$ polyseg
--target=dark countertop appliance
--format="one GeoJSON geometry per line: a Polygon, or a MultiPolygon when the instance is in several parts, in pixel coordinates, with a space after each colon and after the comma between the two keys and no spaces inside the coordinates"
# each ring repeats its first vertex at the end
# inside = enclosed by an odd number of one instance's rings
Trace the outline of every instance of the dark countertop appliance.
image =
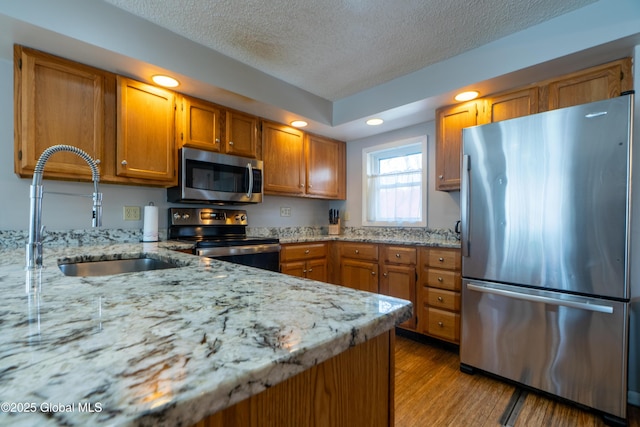
{"type": "Polygon", "coordinates": [[[193,252],[196,255],[208,257],[272,271],[279,271],[279,255],[280,249],[279,238],[254,238],[246,236],[246,228],[248,224],[247,213],[243,210],[233,210],[210,208],[169,208],[169,225],[168,235],[169,239],[194,242],[195,246],[193,252]]]}

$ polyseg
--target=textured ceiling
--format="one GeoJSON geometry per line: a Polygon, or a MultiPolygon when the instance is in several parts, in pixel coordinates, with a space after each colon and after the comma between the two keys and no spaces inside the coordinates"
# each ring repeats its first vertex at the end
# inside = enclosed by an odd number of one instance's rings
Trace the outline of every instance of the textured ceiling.
{"type": "Polygon", "coordinates": [[[109,3],[234,59],[331,101],[337,100],[457,55],[523,29],[592,3],[597,0],[282,0],[210,0],[103,0],[109,3]]]}

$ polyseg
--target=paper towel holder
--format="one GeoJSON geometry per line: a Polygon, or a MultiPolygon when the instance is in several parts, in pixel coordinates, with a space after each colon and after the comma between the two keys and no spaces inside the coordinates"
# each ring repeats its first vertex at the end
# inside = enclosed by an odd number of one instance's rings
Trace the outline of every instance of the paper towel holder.
{"type": "Polygon", "coordinates": [[[143,230],[143,235],[142,242],[148,243],[151,242],[159,242],[158,225],[158,209],[152,201],[146,206],[144,207],[143,230]]]}

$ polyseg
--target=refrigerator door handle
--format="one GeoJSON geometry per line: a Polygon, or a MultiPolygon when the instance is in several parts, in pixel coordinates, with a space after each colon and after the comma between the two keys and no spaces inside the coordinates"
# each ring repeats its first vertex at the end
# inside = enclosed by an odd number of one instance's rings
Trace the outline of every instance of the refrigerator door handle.
{"type": "Polygon", "coordinates": [[[493,294],[522,300],[569,307],[591,311],[612,314],[613,312],[613,307],[604,305],[587,303],[575,301],[558,299],[554,298],[536,295],[532,295],[518,292],[501,289],[497,289],[476,284],[467,283],[467,289],[479,292],[493,294]]]}
{"type": "Polygon", "coordinates": [[[462,161],[461,204],[461,222],[462,226],[461,231],[461,254],[464,258],[469,256],[469,224],[470,220],[469,216],[470,202],[469,198],[470,196],[470,155],[463,155],[462,161]]]}

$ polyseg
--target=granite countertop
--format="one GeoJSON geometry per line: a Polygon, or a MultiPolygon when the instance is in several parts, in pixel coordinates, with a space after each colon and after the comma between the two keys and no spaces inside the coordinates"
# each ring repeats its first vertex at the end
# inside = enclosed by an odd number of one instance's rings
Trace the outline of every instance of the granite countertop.
{"type": "Polygon", "coordinates": [[[408,301],[195,256],[169,250],[182,248],[178,243],[166,242],[155,244],[125,244],[71,247],[44,247],[44,268],[32,275],[24,270],[24,249],[0,250],[0,291],[3,301],[0,311],[0,425],[22,426],[89,425],[188,425],[257,393],[385,331],[410,317],[411,307],[408,301]],[[142,254],[180,264],[180,268],[97,277],[67,277],[57,268],[58,261],[112,259],[138,257],[142,254]]]}

